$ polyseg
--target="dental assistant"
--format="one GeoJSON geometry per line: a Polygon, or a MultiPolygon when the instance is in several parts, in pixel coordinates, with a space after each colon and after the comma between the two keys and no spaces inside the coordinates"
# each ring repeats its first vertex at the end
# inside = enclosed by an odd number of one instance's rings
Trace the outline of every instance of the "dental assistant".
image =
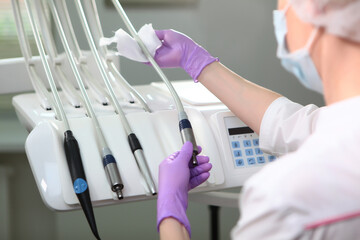
{"type": "MultiPolygon", "coordinates": [[[[241,77],[227,68],[187,36],[172,30],[160,30],[156,32],[163,45],[156,53],[155,59],[161,67],[181,67],[196,81],[200,82],[219,98],[234,113],[260,136],[260,146],[263,151],[280,156],[277,161],[269,164],[249,179],[244,186],[239,204],[241,217],[231,232],[232,239],[254,240],[275,239],[360,239],[360,31],[360,0],[278,0],[278,10],[274,11],[274,19],[275,33],[278,44],[277,54],[285,69],[293,73],[305,87],[323,94],[326,103],[325,107],[319,108],[314,105],[302,106],[270,90],[261,87],[241,77]]],[[[161,163],[159,171],[159,193],[157,206],[158,214],[157,223],[161,239],[190,239],[191,229],[186,213],[189,190],[200,184],[208,178],[211,165],[207,157],[199,156],[199,166],[190,170],[187,163],[191,155],[191,143],[186,143],[179,152],[174,153],[161,163]]]]}

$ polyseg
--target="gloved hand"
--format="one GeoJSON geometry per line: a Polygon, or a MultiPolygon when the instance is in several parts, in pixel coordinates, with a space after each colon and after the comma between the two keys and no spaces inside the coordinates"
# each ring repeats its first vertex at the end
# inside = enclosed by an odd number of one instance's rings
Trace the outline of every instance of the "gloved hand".
{"type": "Polygon", "coordinates": [[[203,48],[187,36],[179,32],[172,30],[155,30],[156,34],[163,44],[156,52],[154,59],[158,63],[160,67],[167,68],[171,68],[180,67],[184,69],[194,80],[196,83],[198,77],[204,68],[211,63],[219,59],[213,57],[203,48]]]}
{"type": "MultiPolygon", "coordinates": [[[[213,167],[209,162],[209,157],[205,156],[197,156],[198,163],[199,165],[193,168],[189,168],[189,162],[192,156],[193,149],[191,142],[186,142],[183,146],[181,150],[171,155],[162,162],[159,167],[159,181],[157,207],[157,227],[159,232],[159,226],[162,220],[170,217],[176,219],[186,227],[190,237],[191,235],[191,230],[189,221],[186,215],[186,212],[188,204],[188,191],[196,187],[208,179],[210,175],[209,171],[213,167]]],[[[199,146],[199,152],[202,150],[199,146]]]]}

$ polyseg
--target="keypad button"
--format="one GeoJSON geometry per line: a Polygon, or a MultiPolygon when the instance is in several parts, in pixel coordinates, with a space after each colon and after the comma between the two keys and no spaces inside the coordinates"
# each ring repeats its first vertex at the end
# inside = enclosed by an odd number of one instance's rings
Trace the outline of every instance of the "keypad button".
{"type": "Polygon", "coordinates": [[[260,148],[255,148],[255,151],[256,155],[262,155],[263,153],[260,148]]]}
{"type": "Polygon", "coordinates": [[[276,160],[276,157],[274,156],[270,156],[268,157],[269,161],[270,162],[274,162],[272,161],[276,160]]]}
{"type": "Polygon", "coordinates": [[[240,142],[238,141],[233,141],[232,144],[232,148],[239,148],[240,146],[240,142]]]}
{"type": "Polygon", "coordinates": [[[260,165],[261,164],[265,163],[265,157],[264,157],[260,156],[262,157],[257,157],[257,161],[260,165]]]}
{"type": "Polygon", "coordinates": [[[237,157],[241,157],[242,155],[241,151],[239,150],[235,150],[234,152],[234,156],[237,157]]]}
{"type": "Polygon", "coordinates": [[[244,166],[244,162],[243,159],[236,159],[235,163],[236,161],[236,166],[244,166]]]}
{"type": "Polygon", "coordinates": [[[254,146],[259,146],[259,139],[254,139],[253,142],[254,146]]]}
{"type": "Polygon", "coordinates": [[[245,150],[246,156],[252,156],[253,154],[253,149],[247,149],[245,150]]]}
{"type": "Polygon", "coordinates": [[[255,159],[256,158],[247,158],[247,161],[249,165],[255,165],[256,164],[255,159]]]}
{"type": "Polygon", "coordinates": [[[251,147],[251,141],[249,140],[244,140],[243,143],[245,147],[251,147]]]}

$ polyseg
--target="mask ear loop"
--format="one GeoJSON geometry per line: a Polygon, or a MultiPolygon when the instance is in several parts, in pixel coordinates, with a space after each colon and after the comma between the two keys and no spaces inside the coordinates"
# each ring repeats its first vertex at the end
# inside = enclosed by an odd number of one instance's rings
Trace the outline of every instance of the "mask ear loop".
{"type": "Polygon", "coordinates": [[[305,47],[306,50],[309,51],[311,47],[314,42],[316,36],[319,30],[318,26],[317,28],[313,30],[305,47]]]}
{"type": "Polygon", "coordinates": [[[289,9],[291,5],[289,1],[286,6],[283,10],[284,14],[285,16],[285,14],[289,9]]]}
{"type": "MultiPolygon", "coordinates": [[[[305,47],[306,50],[309,51],[311,47],[314,42],[314,40],[319,30],[318,26],[317,28],[313,30],[309,38],[309,39],[306,44],[305,47]]],[[[285,17],[286,12],[288,11],[291,6],[290,2],[288,2],[285,8],[282,10],[284,14],[283,16],[285,17]]]]}
{"type": "Polygon", "coordinates": [[[285,15],[286,13],[289,9],[291,5],[289,2],[285,7],[284,9],[280,10],[276,10],[274,11],[278,11],[282,13],[282,17],[285,18],[285,15]]]}

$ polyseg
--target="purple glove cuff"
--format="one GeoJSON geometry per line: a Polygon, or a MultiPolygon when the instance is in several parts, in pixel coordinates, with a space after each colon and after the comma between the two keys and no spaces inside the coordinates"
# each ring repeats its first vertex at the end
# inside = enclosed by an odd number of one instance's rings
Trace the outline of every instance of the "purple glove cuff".
{"type": "Polygon", "coordinates": [[[176,197],[173,197],[169,196],[168,198],[164,199],[167,196],[163,196],[159,195],[159,198],[162,198],[161,201],[157,200],[157,229],[159,232],[159,228],[160,224],[164,219],[169,218],[173,218],[180,222],[182,224],[183,224],[187,231],[191,239],[191,230],[190,223],[188,219],[186,214],[187,204],[184,207],[184,203],[187,203],[187,201],[183,201],[176,197]]]}
{"type": "Polygon", "coordinates": [[[218,63],[219,59],[211,56],[205,49],[200,46],[197,46],[191,54],[188,59],[185,66],[183,67],[186,72],[193,78],[194,82],[198,82],[197,78],[198,78],[204,68],[208,65],[216,61],[217,61],[218,63]]]}

